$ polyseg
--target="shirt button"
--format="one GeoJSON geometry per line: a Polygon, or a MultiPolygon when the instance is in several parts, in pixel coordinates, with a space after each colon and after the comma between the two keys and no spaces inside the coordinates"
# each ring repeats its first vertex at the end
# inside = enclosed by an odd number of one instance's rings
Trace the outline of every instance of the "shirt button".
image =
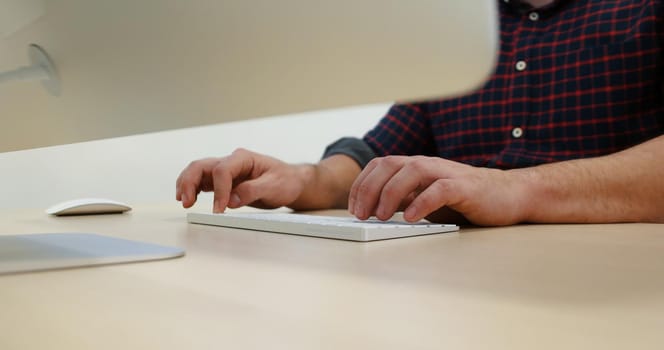
{"type": "Polygon", "coordinates": [[[517,71],[522,71],[526,70],[527,67],[527,63],[524,61],[518,61],[515,67],[517,71]]]}
{"type": "Polygon", "coordinates": [[[522,137],[523,135],[523,129],[517,127],[512,130],[512,136],[517,139],[522,137]]]}
{"type": "Polygon", "coordinates": [[[539,16],[540,17],[538,13],[536,12],[531,12],[529,15],[529,19],[534,22],[539,20],[539,16]]]}

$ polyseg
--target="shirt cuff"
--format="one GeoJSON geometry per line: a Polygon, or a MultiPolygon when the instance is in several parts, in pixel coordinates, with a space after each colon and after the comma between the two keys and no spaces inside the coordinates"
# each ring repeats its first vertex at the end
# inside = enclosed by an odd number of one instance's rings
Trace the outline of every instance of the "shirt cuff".
{"type": "Polygon", "coordinates": [[[346,137],[338,140],[327,147],[323,155],[322,160],[333,155],[340,154],[346,155],[355,160],[362,169],[374,158],[376,158],[376,155],[372,148],[365,142],[362,139],[350,137],[346,137]]]}

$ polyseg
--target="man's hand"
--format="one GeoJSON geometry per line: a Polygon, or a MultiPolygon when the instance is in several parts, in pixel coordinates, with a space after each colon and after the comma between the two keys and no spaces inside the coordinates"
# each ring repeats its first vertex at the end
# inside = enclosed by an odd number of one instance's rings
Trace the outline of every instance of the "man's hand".
{"type": "Polygon", "coordinates": [[[195,161],[183,170],[176,182],[176,199],[182,202],[183,207],[188,208],[194,205],[198,194],[202,191],[214,191],[214,201],[213,212],[218,213],[224,212],[227,207],[232,208],[248,205],[263,208],[274,208],[290,204],[300,196],[305,186],[305,181],[300,167],[288,164],[276,159],[242,149],[238,149],[228,156],[221,158],[208,158],[195,161]]]}
{"type": "Polygon", "coordinates": [[[220,158],[208,158],[195,161],[183,170],[176,182],[176,198],[186,208],[193,206],[199,193],[203,191],[214,191],[214,201],[213,212],[218,213],[224,212],[226,208],[235,208],[247,205],[265,209],[286,206],[298,210],[324,209],[345,207],[352,182],[360,172],[360,167],[354,160],[344,155],[335,155],[325,159],[316,164],[306,164],[296,165],[286,163],[274,158],[242,149],[238,149],[229,156],[220,158]]]}
{"type": "Polygon", "coordinates": [[[414,221],[427,217],[432,220],[455,221],[447,219],[450,213],[458,213],[474,224],[483,225],[506,225],[520,222],[551,223],[664,222],[664,161],[664,136],[660,136],[649,141],[617,153],[599,157],[564,161],[527,168],[503,171],[499,170],[473,167],[439,158],[394,156],[374,159],[358,177],[352,187],[349,197],[349,211],[362,220],[374,215],[381,219],[388,219],[400,206],[405,208],[405,220],[414,221]]]}
{"type": "Polygon", "coordinates": [[[507,171],[475,167],[435,157],[413,156],[389,156],[372,160],[358,177],[351,188],[348,206],[351,213],[360,219],[366,219],[373,215],[382,220],[388,220],[400,207],[405,207],[404,219],[412,222],[425,218],[450,218],[450,213],[458,212],[475,225],[507,225],[521,222],[525,217],[524,198],[526,194],[518,175],[507,171]]]}

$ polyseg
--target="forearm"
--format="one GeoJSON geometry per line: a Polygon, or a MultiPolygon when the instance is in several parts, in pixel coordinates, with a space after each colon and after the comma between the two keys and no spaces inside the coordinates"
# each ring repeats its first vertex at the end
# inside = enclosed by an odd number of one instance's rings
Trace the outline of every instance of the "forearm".
{"type": "Polygon", "coordinates": [[[523,183],[520,195],[526,204],[523,221],[545,223],[578,222],[597,223],[620,222],[664,222],[664,135],[616,154],[602,157],[561,162],[530,168],[510,171],[523,183]]]}
{"type": "Polygon", "coordinates": [[[350,157],[343,155],[335,155],[321,161],[317,164],[297,165],[298,169],[298,173],[304,183],[304,188],[301,194],[296,201],[287,206],[296,210],[307,210],[341,208],[346,208],[347,204],[348,194],[355,178],[357,177],[361,170],[360,166],[350,157]]]}

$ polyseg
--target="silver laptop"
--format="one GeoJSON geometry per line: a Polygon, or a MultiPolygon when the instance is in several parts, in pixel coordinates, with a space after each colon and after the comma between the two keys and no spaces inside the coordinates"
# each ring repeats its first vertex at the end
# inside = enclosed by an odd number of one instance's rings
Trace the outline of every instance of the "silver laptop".
{"type": "Polygon", "coordinates": [[[101,265],[158,260],[180,257],[185,254],[184,249],[136,241],[84,233],[50,233],[48,234],[0,235],[0,275],[15,273],[101,265]]]}

